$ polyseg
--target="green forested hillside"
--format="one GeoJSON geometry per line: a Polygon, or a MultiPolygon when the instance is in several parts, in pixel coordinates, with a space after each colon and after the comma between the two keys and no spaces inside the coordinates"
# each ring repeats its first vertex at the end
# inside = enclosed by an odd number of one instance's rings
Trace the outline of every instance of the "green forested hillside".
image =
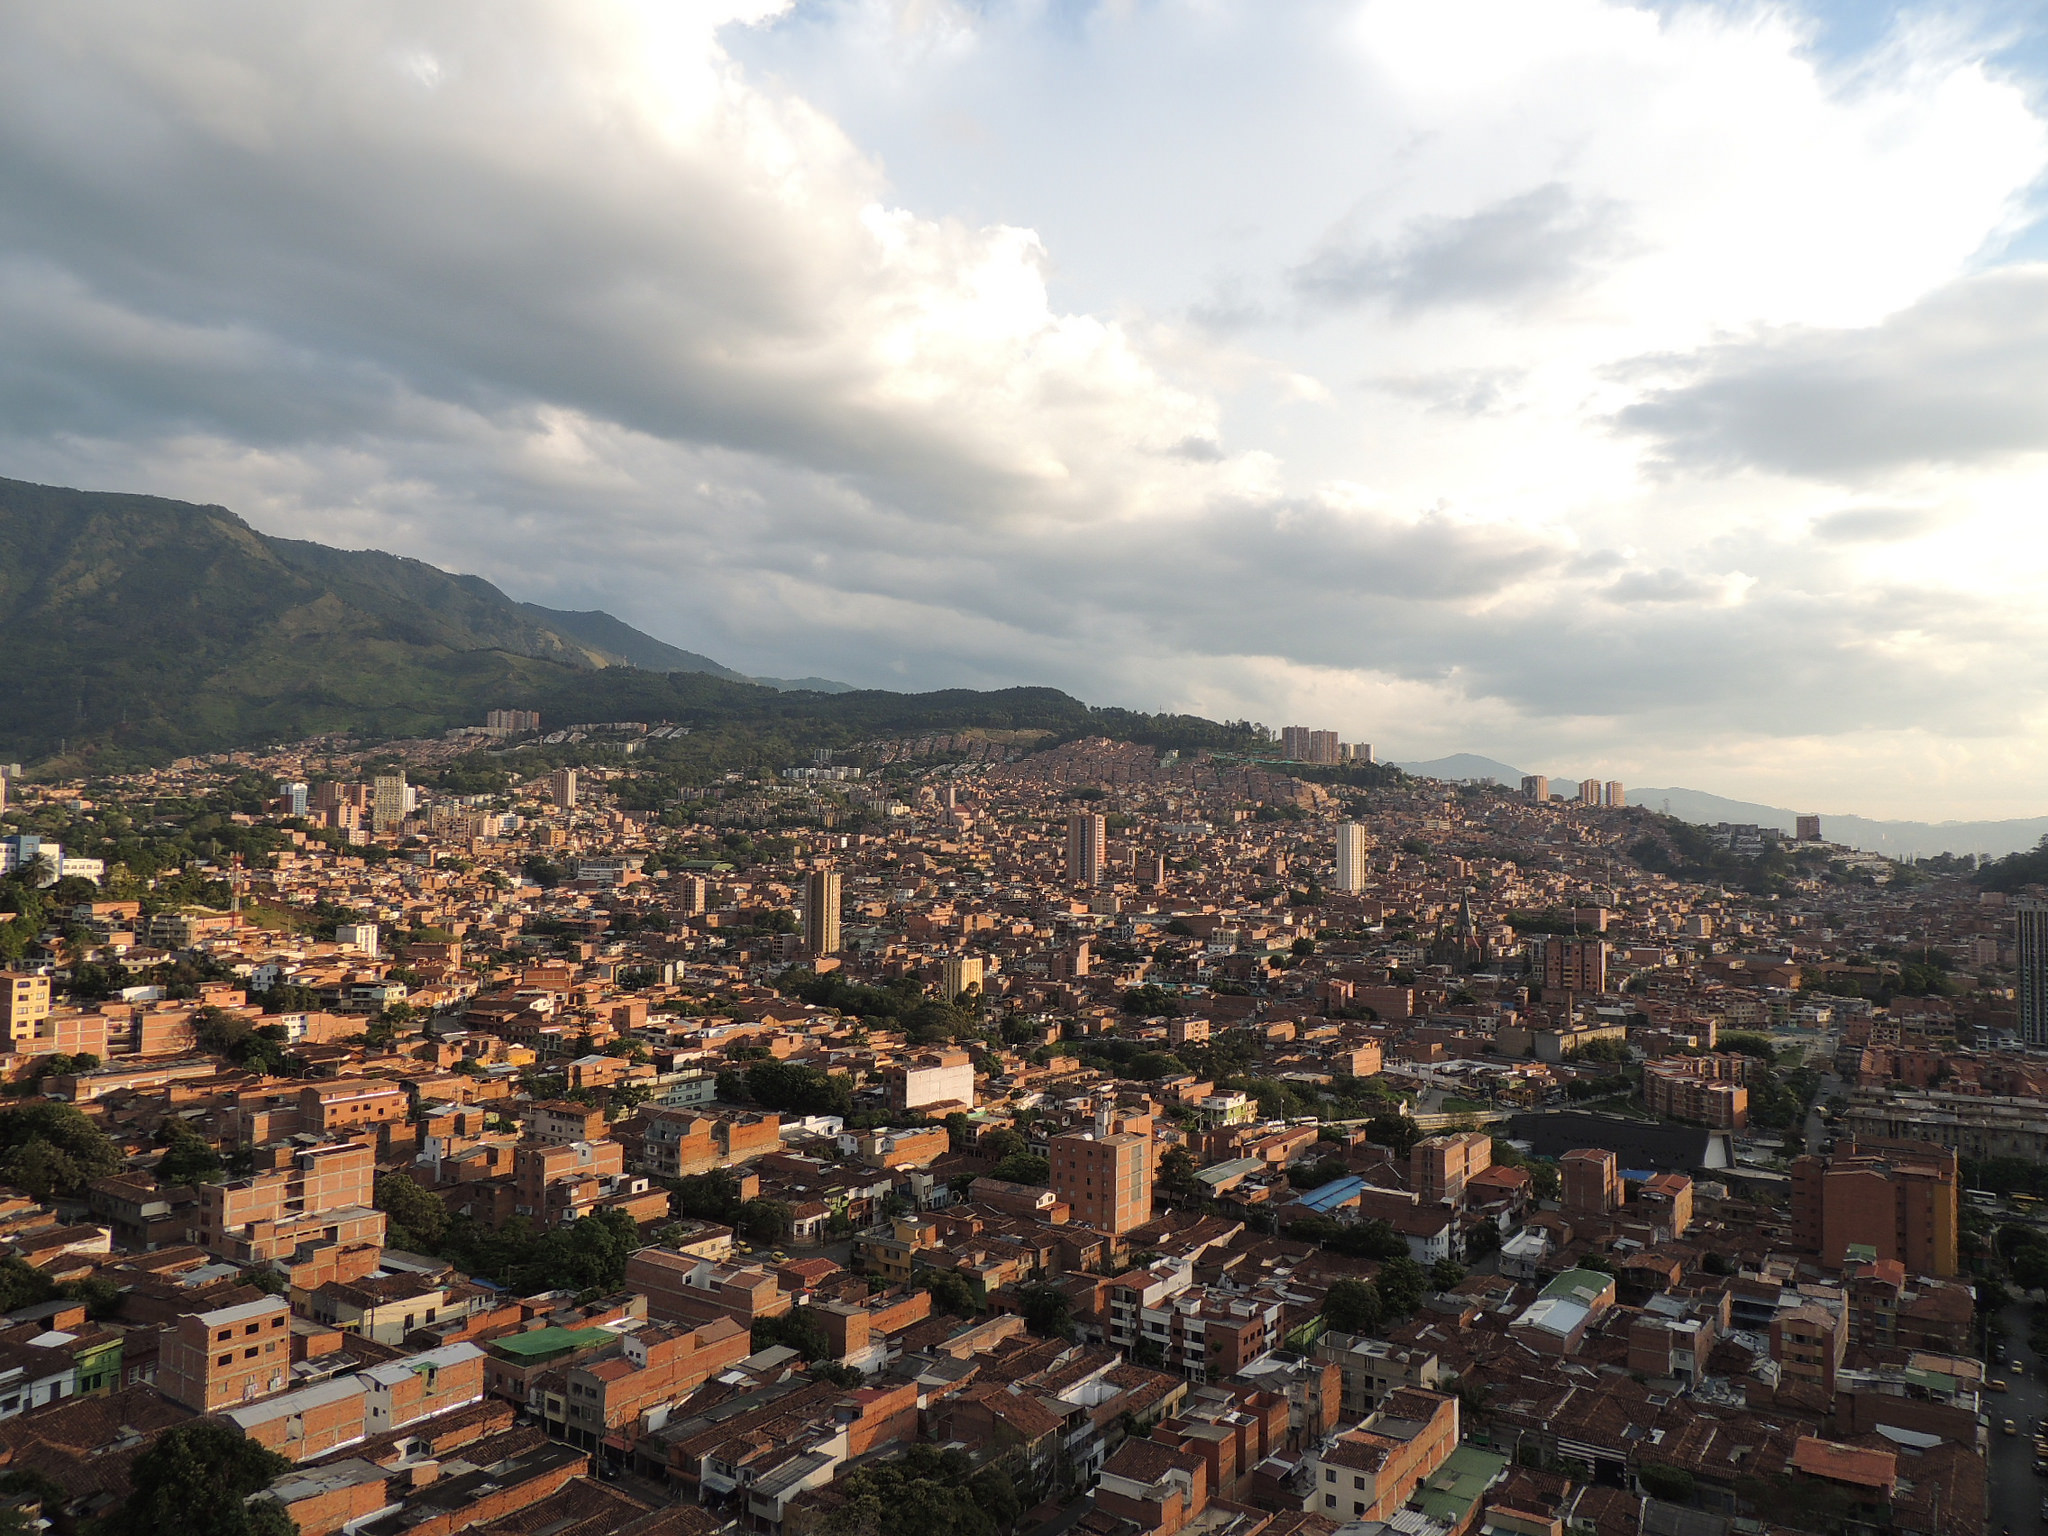
{"type": "MultiPolygon", "coordinates": [[[[101,765],[338,730],[397,736],[471,721],[515,692],[558,697],[629,658],[508,598],[481,578],[452,575],[417,561],[265,537],[225,510],[145,496],[83,492],[0,480],[0,757],[29,761],[84,752],[101,765]]],[[[668,648],[601,614],[635,646],[668,648]]]]}
{"type": "Polygon", "coordinates": [[[138,495],[83,492],[0,480],[0,760],[103,772],[186,754],[291,740],[337,730],[372,740],[438,732],[500,707],[537,708],[549,723],[624,719],[748,727],[778,742],[832,744],[875,734],[973,728],[1096,731],[1169,745],[1240,745],[1244,729],[1196,719],[1094,709],[1052,688],[917,693],[854,691],[818,678],[764,687],[705,657],[668,646],[603,613],[562,613],[512,601],[490,583],[375,551],[353,552],[261,535],[227,510],[138,495]]]}

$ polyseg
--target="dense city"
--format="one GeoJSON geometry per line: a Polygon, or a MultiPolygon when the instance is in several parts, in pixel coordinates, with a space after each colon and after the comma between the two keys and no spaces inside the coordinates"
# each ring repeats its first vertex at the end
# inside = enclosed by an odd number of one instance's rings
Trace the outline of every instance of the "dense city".
{"type": "Polygon", "coordinates": [[[0,1076],[0,1512],[18,1531],[521,1536],[938,1536],[1373,1536],[1717,1536],[1772,1531],[1966,1536],[2048,1520],[2048,1302],[2048,1002],[2036,855],[1898,863],[1827,842],[1825,825],[1696,827],[1629,804],[1619,783],[1447,783],[1404,776],[1326,730],[1251,733],[1246,751],[989,729],[871,740],[728,767],[670,722],[557,723],[512,709],[442,738],[376,743],[333,737],[69,783],[0,774],[0,1076]]]}

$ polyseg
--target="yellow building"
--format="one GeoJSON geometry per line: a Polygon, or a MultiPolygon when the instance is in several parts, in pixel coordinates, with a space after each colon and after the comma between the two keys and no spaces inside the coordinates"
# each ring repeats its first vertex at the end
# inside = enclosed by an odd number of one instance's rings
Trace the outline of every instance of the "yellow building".
{"type": "Polygon", "coordinates": [[[33,1037],[38,1024],[49,1016],[51,1009],[51,987],[49,977],[44,974],[0,970],[0,1024],[11,1042],[33,1037]]]}

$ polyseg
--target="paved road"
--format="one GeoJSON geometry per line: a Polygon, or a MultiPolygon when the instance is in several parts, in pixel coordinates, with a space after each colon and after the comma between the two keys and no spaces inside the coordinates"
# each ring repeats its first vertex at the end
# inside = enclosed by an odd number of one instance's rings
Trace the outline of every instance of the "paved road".
{"type": "Polygon", "coordinates": [[[2032,1536],[2045,1528],[2040,1514],[2042,1498],[2048,1495],[2048,1479],[2032,1475],[2034,1428],[2048,1411],[2048,1390],[2040,1374],[2040,1363],[2027,1347],[2027,1307],[2022,1304],[2005,1308],[2000,1319],[2005,1332],[1999,1360],[1986,1364],[1991,1375],[2009,1382],[2010,1392],[1987,1394],[1991,1422],[1988,1530],[1995,1536],[2008,1527],[2016,1536],[2032,1536]],[[2009,1418],[2018,1423],[2017,1436],[2004,1436],[2002,1423],[2009,1418]],[[2018,1373],[2008,1363],[2015,1357],[2025,1362],[2018,1373]]]}
{"type": "Polygon", "coordinates": [[[1822,1118],[1818,1111],[1830,1097],[1844,1092],[1842,1081],[1830,1070],[1822,1074],[1814,1105],[1809,1111],[1805,1123],[1805,1151],[1818,1155],[1823,1140],[1829,1133],[1831,1123],[1822,1118]]]}

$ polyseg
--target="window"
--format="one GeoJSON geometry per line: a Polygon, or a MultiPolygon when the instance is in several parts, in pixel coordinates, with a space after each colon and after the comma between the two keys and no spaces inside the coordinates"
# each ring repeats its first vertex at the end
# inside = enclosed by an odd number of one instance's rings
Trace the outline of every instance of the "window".
{"type": "Polygon", "coordinates": [[[1335,1470],[1327,1467],[1324,1471],[1324,1477],[1325,1481],[1333,1483],[1337,1480],[1337,1474],[1335,1470]]]}
{"type": "Polygon", "coordinates": [[[1361,1476],[1354,1476],[1354,1489],[1363,1490],[1365,1486],[1365,1479],[1361,1476]]]}
{"type": "Polygon", "coordinates": [[[225,1367],[231,1365],[233,1360],[232,1352],[219,1356],[216,1361],[217,1366],[225,1367]]]}
{"type": "Polygon", "coordinates": [[[1325,1504],[1326,1508],[1334,1509],[1337,1502],[1335,1496],[1326,1494],[1325,1497],[1325,1504]]]}
{"type": "Polygon", "coordinates": [[[1355,1516],[1364,1516],[1366,1505],[1362,1502],[1354,1501],[1353,1508],[1355,1516]]]}
{"type": "Polygon", "coordinates": [[[244,1350],[243,1355],[243,1359],[251,1359],[255,1358],[259,1355],[260,1351],[256,1348],[252,1346],[244,1350]]]}

